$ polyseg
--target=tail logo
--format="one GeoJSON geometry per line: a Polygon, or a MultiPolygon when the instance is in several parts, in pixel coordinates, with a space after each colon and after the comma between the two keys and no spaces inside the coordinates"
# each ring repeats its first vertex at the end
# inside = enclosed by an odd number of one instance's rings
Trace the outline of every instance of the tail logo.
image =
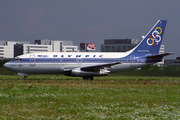
{"type": "Polygon", "coordinates": [[[161,41],[161,37],[160,34],[162,33],[162,29],[160,27],[156,27],[155,29],[147,40],[147,43],[149,46],[154,45],[152,46],[157,46],[160,41],[161,41]]]}

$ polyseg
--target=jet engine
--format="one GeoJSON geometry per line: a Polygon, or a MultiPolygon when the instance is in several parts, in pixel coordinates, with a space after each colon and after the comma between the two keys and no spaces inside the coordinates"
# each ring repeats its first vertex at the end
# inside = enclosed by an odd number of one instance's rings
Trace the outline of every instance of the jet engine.
{"type": "Polygon", "coordinates": [[[105,69],[101,69],[98,71],[84,71],[80,69],[82,68],[75,68],[73,69],[69,71],[70,70],[65,70],[64,73],[64,75],[69,76],[86,77],[89,76],[105,76],[109,75],[110,71],[109,71],[105,69]]]}

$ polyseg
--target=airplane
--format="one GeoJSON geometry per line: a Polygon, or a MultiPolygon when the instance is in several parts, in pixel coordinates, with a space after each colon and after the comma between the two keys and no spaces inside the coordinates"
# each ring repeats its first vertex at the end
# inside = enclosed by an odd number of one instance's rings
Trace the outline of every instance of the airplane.
{"type": "Polygon", "coordinates": [[[162,61],[165,56],[173,54],[174,53],[168,52],[169,53],[158,54],[167,22],[167,20],[159,20],[152,28],[138,45],[134,48],[126,52],[46,52],[32,53],[21,55],[16,57],[12,60],[4,64],[4,67],[8,69],[16,72],[20,75],[24,76],[25,81],[27,78],[27,74],[63,74],[67,76],[83,77],[83,80],[93,80],[93,76],[106,76],[112,73],[125,71],[135,69],[162,61]]]}

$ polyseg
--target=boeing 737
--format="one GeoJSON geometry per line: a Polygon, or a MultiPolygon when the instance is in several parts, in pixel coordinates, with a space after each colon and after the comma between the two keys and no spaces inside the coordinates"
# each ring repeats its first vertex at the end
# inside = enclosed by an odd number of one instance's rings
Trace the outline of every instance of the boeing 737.
{"type": "Polygon", "coordinates": [[[68,76],[83,77],[84,81],[88,79],[93,80],[93,76],[105,76],[111,73],[120,72],[135,69],[162,61],[165,56],[173,54],[174,53],[169,53],[159,54],[159,51],[162,40],[166,25],[167,20],[158,20],[158,21],[147,34],[144,38],[136,47],[129,51],[125,52],[48,52],[32,53],[21,55],[16,57],[12,60],[4,64],[4,67],[10,70],[14,71],[18,73],[18,75],[23,75],[25,80],[27,78],[27,74],[63,74],[68,76]]]}

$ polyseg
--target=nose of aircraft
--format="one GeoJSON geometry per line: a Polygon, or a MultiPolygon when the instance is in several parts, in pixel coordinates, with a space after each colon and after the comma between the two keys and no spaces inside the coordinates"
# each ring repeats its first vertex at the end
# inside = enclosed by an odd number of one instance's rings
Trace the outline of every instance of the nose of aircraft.
{"type": "Polygon", "coordinates": [[[8,63],[7,61],[4,65],[5,68],[8,69],[12,71],[16,71],[17,69],[17,65],[13,64],[10,60],[8,63]]]}
{"type": "Polygon", "coordinates": [[[9,69],[10,67],[8,63],[5,63],[4,66],[5,68],[9,69]]]}

